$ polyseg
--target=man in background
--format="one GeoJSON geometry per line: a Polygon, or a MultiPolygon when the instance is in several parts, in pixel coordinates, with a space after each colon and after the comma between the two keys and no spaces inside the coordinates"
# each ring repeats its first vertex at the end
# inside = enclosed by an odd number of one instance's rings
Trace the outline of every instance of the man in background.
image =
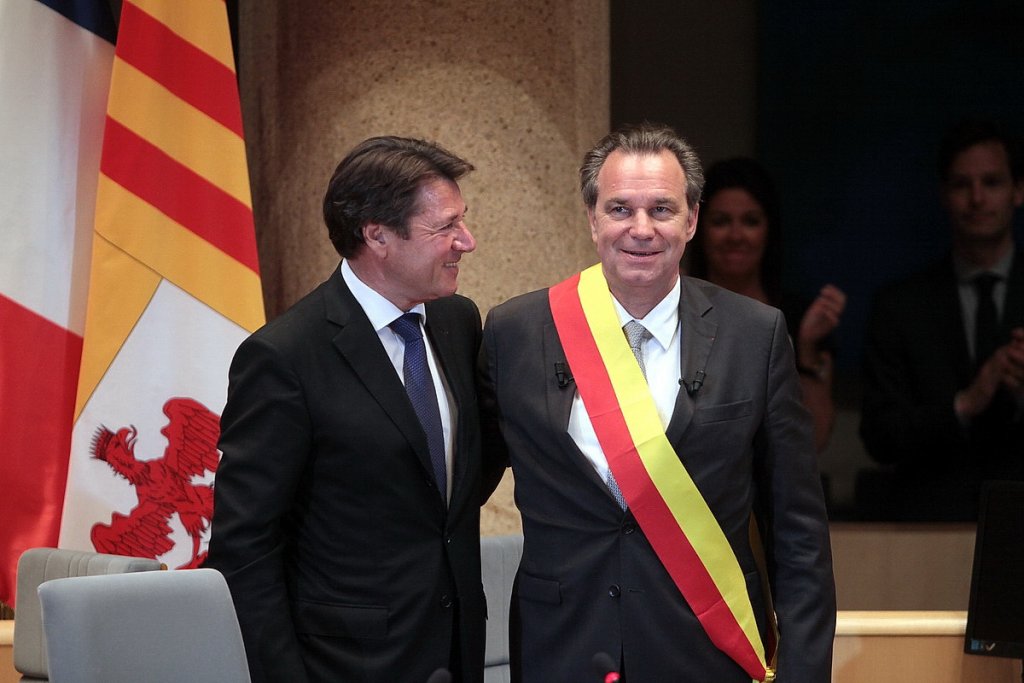
{"type": "Polygon", "coordinates": [[[480,441],[474,384],[474,365],[480,341],[480,316],[472,301],[455,295],[460,259],[476,245],[464,220],[466,209],[457,181],[474,167],[431,142],[379,136],[359,144],[337,167],[325,195],[324,214],[330,238],[343,260],[328,280],[240,345],[231,367],[227,402],[223,417],[208,566],[221,570],[229,583],[240,621],[253,681],[422,682],[438,668],[450,668],[456,682],[482,682],[485,610],[480,571],[479,530],[480,441]]]}
{"type": "Polygon", "coordinates": [[[510,633],[513,679],[529,683],[598,681],[592,660],[599,653],[629,681],[723,683],[768,679],[775,664],[767,585],[771,585],[781,633],[777,681],[829,682],[836,605],[826,513],[815,461],[811,420],[801,403],[793,350],[780,311],[706,282],[680,276],[678,263],[695,229],[704,175],[693,149],[668,127],[645,125],[611,133],[583,158],[581,189],[600,263],[556,286],[518,297],[493,309],[486,324],[481,362],[481,405],[487,438],[500,435],[485,451],[491,457],[508,451],[524,532],[524,552],[515,583],[510,633]],[[767,553],[765,583],[760,577],[750,521],[756,510],[767,553]]]}
{"type": "Polygon", "coordinates": [[[1024,174],[1019,143],[990,122],[964,121],[949,131],[940,146],[939,165],[942,199],[952,228],[952,249],[941,261],[878,294],[867,328],[864,366],[865,384],[861,434],[870,456],[878,462],[893,465],[895,479],[882,515],[903,520],[975,520],[980,483],[987,479],[1024,479],[1024,257],[1015,247],[1012,230],[1014,212],[1024,201],[1024,174]]]}

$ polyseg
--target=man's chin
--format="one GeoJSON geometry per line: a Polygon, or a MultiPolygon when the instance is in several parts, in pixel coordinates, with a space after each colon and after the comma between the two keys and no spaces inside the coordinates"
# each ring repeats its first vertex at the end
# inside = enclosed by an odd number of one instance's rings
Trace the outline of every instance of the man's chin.
{"type": "Polygon", "coordinates": [[[618,278],[623,286],[634,288],[644,288],[648,287],[659,289],[667,286],[671,287],[674,283],[674,278],[678,276],[678,271],[668,271],[653,267],[647,268],[629,268],[621,270],[618,274],[618,278]]]}
{"type": "Polygon", "coordinates": [[[999,242],[1012,232],[1012,226],[997,225],[990,223],[971,223],[960,226],[959,232],[962,237],[970,241],[978,243],[991,242],[999,242]]]}
{"type": "Polygon", "coordinates": [[[457,282],[453,279],[451,283],[437,289],[437,296],[434,298],[441,298],[449,296],[455,294],[458,288],[457,282]]]}

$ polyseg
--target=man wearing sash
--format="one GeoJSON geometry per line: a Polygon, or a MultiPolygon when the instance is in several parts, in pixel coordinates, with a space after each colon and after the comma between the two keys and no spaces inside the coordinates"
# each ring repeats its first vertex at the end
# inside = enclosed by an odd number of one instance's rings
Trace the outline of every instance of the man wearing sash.
{"type": "Polygon", "coordinates": [[[646,683],[771,680],[810,683],[830,681],[835,602],[827,521],[813,450],[811,421],[801,404],[792,348],[780,311],[697,279],[679,276],[678,263],[694,232],[703,179],[699,161],[690,146],[669,128],[644,124],[609,134],[584,157],[580,183],[600,263],[549,289],[526,294],[492,309],[485,327],[481,363],[481,399],[489,456],[512,465],[525,538],[523,557],[516,580],[510,629],[514,679],[529,683],[594,681],[594,655],[607,653],[627,681],[646,683]]]}

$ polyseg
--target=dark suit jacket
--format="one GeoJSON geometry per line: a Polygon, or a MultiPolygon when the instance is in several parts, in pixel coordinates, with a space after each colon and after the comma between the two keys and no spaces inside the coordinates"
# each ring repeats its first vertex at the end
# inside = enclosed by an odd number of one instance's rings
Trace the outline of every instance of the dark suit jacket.
{"type": "MultiPolygon", "coordinates": [[[[1024,473],[1024,424],[1014,418],[1015,406],[1009,393],[998,396],[992,407],[964,429],[953,411],[954,395],[969,385],[976,374],[969,356],[952,258],[948,256],[925,270],[878,293],[866,330],[864,373],[865,380],[861,432],[867,451],[877,462],[895,465],[895,487],[888,491],[888,506],[881,514],[904,520],[975,520],[980,482],[985,479],[1020,479],[1024,473]]],[[[1009,278],[1001,326],[1001,345],[1009,340],[1012,327],[1024,326],[1024,255],[1016,255],[1009,278]]]]}
{"type": "Polygon", "coordinates": [[[220,443],[223,455],[216,478],[214,518],[207,565],[223,572],[230,586],[243,632],[253,681],[421,682],[437,667],[447,666],[453,648],[459,652],[463,668],[454,679],[474,683],[482,680],[485,608],[480,576],[479,531],[480,434],[473,372],[480,341],[480,314],[469,299],[452,297],[427,304],[426,329],[455,399],[454,474],[450,507],[446,510],[431,473],[426,438],[400,380],[366,316],[337,272],[325,283],[241,344],[233,361],[220,443]],[[462,636],[452,643],[453,624],[462,636]]]}
{"type": "MultiPolygon", "coordinates": [[[[735,682],[751,680],[735,663],[713,645],[659,561],[631,513],[623,513],[592,466],[567,433],[574,385],[560,386],[554,364],[567,362],[551,316],[546,290],[514,299],[492,310],[485,326],[480,388],[486,435],[497,423],[514,472],[516,501],[522,516],[525,540],[523,556],[516,582],[512,631],[514,678],[531,683],[595,681],[591,659],[599,650],[624,661],[625,679],[643,682],[735,682]]],[[[801,404],[792,348],[780,312],[702,281],[684,277],[680,304],[682,375],[688,381],[705,369],[704,385],[691,397],[681,388],[667,435],[736,552],[763,634],[765,603],[748,534],[749,517],[757,505],[766,534],[769,569],[782,633],[778,680],[811,683],[829,681],[835,617],[835,600],[826,512],[814,458],[810,419],[801,404]]],[[[484,451],[500,453],[501,443],[484,451]]]]}

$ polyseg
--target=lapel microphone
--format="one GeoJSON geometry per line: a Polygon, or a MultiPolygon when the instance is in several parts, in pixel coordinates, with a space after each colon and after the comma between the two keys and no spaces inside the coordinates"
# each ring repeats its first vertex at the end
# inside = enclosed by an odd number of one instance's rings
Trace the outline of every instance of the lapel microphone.
{"type": "Polygon", "coordinates": [[[705,377],[705,372],[702,370],[698,370],[695,375],[693,380],[689,382],[681,378],[679,382],[685,389],[687,394],[692,397],[694,396],[703,385],[705,377]]]}
{"type": "Polygon", "coordinates": [[[558,387],[563,389],[569,386],[573,381],[573,377],[565,362],[555,362],[554,364],[556,381],[557,381],[558,387]]]}

